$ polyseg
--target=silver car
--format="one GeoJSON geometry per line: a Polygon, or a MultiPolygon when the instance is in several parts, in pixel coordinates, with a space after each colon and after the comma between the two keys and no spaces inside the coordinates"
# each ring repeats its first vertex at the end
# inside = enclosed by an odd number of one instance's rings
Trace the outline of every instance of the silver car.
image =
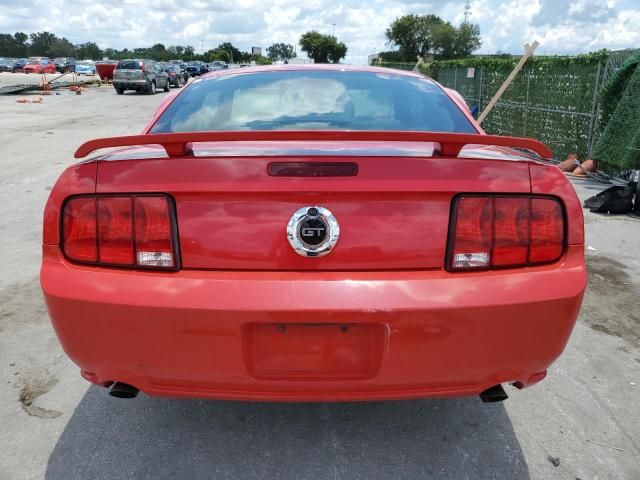
{"type": "Polygon", "coordinates": [[[113,85],[118,95],[123,94],[125,90],[133,90],[150,94],[155,94],[158,89],[162,89],[166,92],[170,91],[170,84],[168,74],[162,70],[158,64],[153,60],[139,59],[128,59],[119,61],[114,72],[113,85]]]}

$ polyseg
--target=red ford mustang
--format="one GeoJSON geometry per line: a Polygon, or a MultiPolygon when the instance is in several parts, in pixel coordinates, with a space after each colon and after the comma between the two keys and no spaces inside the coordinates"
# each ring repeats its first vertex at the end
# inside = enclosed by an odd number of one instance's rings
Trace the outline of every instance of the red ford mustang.
{"type": "Polygon", "coordinates": [[[101,149],[119,147],[67,168],[53,188],[45,210],[41,281],[52,322],[63,347],[88,381],[110,388],[112,396],[134,397],[139,389],[151,395],[275,401],[375,400],[479,394],[486,402],[507,398],[500,384],[511,383],[520,388],[539,382],[565,347],[578,314],[586,282],[582,209],[574,190],[561,173],[542,159],[551,157],[550,149],[535,140],[484,135],[459,96],[419,74],[374,68],[291,66],[219,71],[197,79],[177,95],[166,99],[141,135],[93,140],[78,148],[77,159],[101,149]]]}

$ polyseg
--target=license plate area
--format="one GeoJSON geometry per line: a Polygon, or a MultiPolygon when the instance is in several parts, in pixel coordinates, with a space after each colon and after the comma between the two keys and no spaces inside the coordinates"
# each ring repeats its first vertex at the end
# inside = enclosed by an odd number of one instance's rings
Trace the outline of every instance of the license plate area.
{"type": "Polygon", "coordinates": [[[382,324],[364,323],[353,324],[343,323],[304,324],[300,323],[273,323],[267,324],[253,323],[245,326],[244,336],[245,342],[245,358],[249,372],[254,378],[264,380],[344,380],[369,379],[375,376],[379,369],[384,348],[385,329],[382,324]]]}

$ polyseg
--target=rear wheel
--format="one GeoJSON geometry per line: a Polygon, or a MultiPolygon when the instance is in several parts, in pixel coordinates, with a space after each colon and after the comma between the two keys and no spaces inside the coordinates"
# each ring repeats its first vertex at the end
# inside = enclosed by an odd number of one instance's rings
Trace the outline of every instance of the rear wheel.
{"type": "Polygon", "coordinates": [[[167,77],[164,89],[164,92],[169,92],[171,88],[171,85],[169,80],[167,77]]]}
{"type": "Polygon", "coordinates": [[[151,95],[154,95],[156,92],[156,82],[154,81],[152,81],[148,87],[147,93],[151,95]]]}

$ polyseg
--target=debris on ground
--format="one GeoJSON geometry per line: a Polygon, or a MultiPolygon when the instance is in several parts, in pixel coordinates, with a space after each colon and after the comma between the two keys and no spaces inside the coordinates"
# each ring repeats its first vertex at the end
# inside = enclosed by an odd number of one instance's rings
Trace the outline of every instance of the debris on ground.
{"type": "Polygon", "coordinates": [[[558,467],[560,464],[560,458],[549,455],[548,458],[547,456],[548,461],[552,463],[554,467],[558,467]]]}
{"type": "Polygon", "coordinates": [[[59,411],[46,409],[38,406],[34,403],[37,398],[49,392],[57,383],[57,379],[51,376],[45,371],[44,373],[30,376],[25,382],[20,390],[19,399],[22,405],[23,410],[29,415],[34,417],[51,419],[56,418],[63,413],[59,411]]]}
{"type": "Polygon", "coordinates": [[[574,171],[576,167],[580,164],[577,157],[577,154],[571,153],[567,155],[567,159],[563,161],[559,164],[557,166],[561,171],[569,173],[574,171]]]}
{"type": "Polygon", "coordinates": [[[608,448],[622,452],[624,452],[624,450],[620,448],[613,446],[601,443],[596,442],[589,439],[587,439],[587,442],[600,446],[608,448]]]}
{"type": "Polygon", "coordinates": [[[578,176],[589,176],[590,173],[595,173],[597,170],[597,165],[596,161],[591,159],[587,159],[576,167],[573,171],[573,175],[578,176]]]}
{"type": "Polygon", "coordinates": [[[43,103],[43,100],[45,100],[41,97],[37,97],[31,100],[23,97],[16,100],[16,103],[26,104],[27,103],[31,103],[38,104],[43,103]]]}

